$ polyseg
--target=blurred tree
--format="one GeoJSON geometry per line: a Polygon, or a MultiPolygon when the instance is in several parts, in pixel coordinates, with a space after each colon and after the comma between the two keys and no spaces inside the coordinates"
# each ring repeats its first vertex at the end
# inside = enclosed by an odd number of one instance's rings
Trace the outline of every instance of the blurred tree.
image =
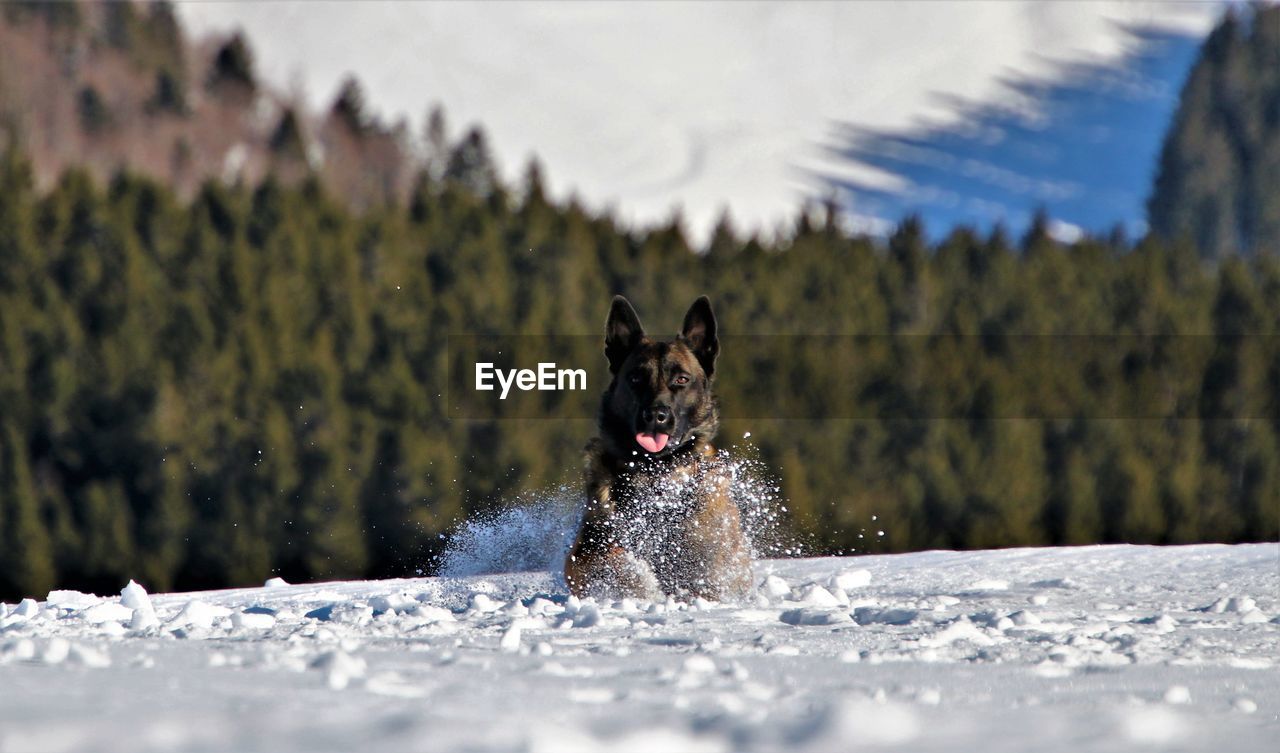
{"type": "Polygon", "coordinates": [[[1206,258],[1237,254],[1251,255],[1280,246],[1280,165],[1280,7],[1257,4],[1242,12],[1232,7],[1208,37],[1182,91],[1179,106],[1161,152],[1154,190],[1147,206],[1152,230],[1168,239],[1191,238],[1206,258]]]}

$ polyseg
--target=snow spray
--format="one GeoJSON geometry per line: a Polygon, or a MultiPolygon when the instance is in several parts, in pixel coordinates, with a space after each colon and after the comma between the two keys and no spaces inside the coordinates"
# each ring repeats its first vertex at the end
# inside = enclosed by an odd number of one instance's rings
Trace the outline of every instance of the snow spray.
{"type": "MultiPolygon", "coordinates": [[[[477,515],[462,522],[449,534],[447,545],[438,560],[438,575],[454,577],[511,572],[547,571],[557,573],[562,571],[564,559],[573,544],[585,502],[581,485],[563,485],[552,489],[520,494],[504,507],[477,515]]],[[[785,507],[779,483],[756,456],[752,448],[738,456],[721,449],[715,462],[719,471],[728,477],[731,497],[738,506],[743,529],[751,545],[753,559],[795,556],[802,552],[784,525],[785,507]]],[[[667,508],[685,490],[656,485],[650,499],[636,500],[640,506],[656,510],[667,508]]],[[[661,531],[651,531],[650,540],[659,541],[665,538],[661,531]]],[[[661,520],[661,514],[651,518],[661,520]]]]}

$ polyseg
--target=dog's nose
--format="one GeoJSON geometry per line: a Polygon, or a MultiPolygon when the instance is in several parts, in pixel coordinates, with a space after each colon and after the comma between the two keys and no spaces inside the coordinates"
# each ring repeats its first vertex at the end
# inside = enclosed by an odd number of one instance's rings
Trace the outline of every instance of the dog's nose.
{"type": "Polygon", "coordinates": [[[666,406],[653,406],[642,410],[642,419],[647,423],[659,425],[659,426],[668,424],[671,419],[671,410],[666,406]]]}

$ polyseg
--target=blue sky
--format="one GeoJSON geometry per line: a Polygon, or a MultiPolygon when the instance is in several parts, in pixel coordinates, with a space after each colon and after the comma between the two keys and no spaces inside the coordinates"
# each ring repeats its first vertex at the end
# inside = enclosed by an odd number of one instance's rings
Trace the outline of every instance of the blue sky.
{"type": "Polygon", "coordinates": [[[1133,237],[1145,232],[1145,206],[1162,140],[1177,103],[1177,96],[1200,45],[1199,36],[1142,28],[1127,28],[1131,52],[1111,62],[1061,65],[1055,74],[1039,79],[1012,77],[1004,81],[1008,95],[994,103],[953,102],[959,119],[942,127],[893,130],[868,129],[853,123],[836,123],[830,148],[833,163],[851,162],[891,174],[901,181],[895,188],[829,175],[822,177],[851,211],[892,220],[918,212],[935,235],[959,223],[988,229],[998,221],[1020,234],[1037,208],[1044,208],[1068,238],[1076,232],[1106,233],[1118,223],[1133,237]]]}

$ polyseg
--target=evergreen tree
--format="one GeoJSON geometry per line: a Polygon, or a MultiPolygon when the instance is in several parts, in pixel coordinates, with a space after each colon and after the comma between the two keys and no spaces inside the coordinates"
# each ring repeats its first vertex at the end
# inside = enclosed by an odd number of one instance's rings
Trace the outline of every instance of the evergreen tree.
{"type": "Polygon", "coordinates": [[[1147,206],[1151,230],[1169,239],[1191,238],[1204,256],[1249,255],[1280,248],[1280,148],[1280,17],[1280,7],[1254,5],[1244,19],[1232,8],[1207,38],[1183,88],[1177,112],[1162,149],[1154,190],[1147,206]]]}

